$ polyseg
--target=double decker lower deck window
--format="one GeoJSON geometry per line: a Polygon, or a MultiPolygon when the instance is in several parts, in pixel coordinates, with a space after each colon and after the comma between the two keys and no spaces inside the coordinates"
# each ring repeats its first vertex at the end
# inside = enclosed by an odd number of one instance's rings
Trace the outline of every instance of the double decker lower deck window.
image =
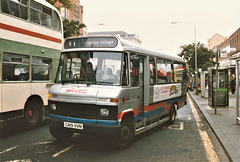
{"type": "Polygon", "coordinates": [[[3,55],[2,72],[2,80],[5,81],[25,81],[29,80],[29,58],[28,56],[20,55],[5,53],[3,55]]]}
{"type": "Polygon", "coordinates": [[[43,58],[33,57],[32,60],[32,80],[50,80],[51,78],[51,59],[43,58]]]}

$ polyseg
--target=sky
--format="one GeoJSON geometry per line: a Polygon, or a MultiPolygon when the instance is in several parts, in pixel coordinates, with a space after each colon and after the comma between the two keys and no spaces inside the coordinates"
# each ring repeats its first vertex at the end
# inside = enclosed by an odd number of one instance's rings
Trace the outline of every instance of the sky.
{"type": "Polygon", "coordinates": [[[196,41],[205,44],[207,47],[207,40],[211,38],[214,34],[218,33],[224,37],[232,35],[240,26],[240,0],[80,0],[80,3],[83,7],[83,22],[87,27],[87,32],[102,31],[124,31],[130,34],[136,34],[139,36],[143,46],[153,50],[157,50],[160,52],[172,55],[177,55],[181,51],[180,47],[186,44],[194,43],[195,39],[194,32],[194,23],[196,27],[196,41]],[[171,22],[180,22],[176,24],[171,24],[171,22]],[[184,22],[191,22],[189,23],[182,23],[184,22]]]}

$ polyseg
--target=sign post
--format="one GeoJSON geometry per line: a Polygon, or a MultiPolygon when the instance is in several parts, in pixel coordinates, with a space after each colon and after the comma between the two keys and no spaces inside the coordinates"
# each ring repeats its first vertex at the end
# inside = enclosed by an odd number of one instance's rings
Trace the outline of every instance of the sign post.
{"type": "Polygon", "coordinates": [[[215,84],[216,82],[215,89],[215,103],[214,101],[215,105],[215,114],[217,114],[217,99],[218,85],[218,56],[219,52],[217,49],[216,54],[216,80],[215,84]]]}

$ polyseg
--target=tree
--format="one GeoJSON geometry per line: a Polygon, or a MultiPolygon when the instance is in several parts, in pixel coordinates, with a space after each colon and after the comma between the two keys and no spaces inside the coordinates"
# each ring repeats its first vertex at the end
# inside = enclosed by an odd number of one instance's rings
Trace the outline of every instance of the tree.
{"type": "MultiPolygon", "coordinates": [[[[78,22],[80,21],[73,21],[75,20],[68,21],[70,20],[66,19],[64,20],[63,21],[63,26],[64,34],[64,38],[66,38],[75,35],[73,36],[77,36],[81,34],[80,31],[80,29],[87,27],[86,26],[85,24],[78,22]]],[[[70,9],[74,6],[73,5],[71,1],[72,0],[59,0],[59,2],[64,6],[61,6],[69,9],[70,9]]],[[[59,10],[60,10],[60,7],[56,5],[57,0],[45,0],[48,2],[53,5],[59,10]]]]}
{"type": "Polygon", "coordinates": [[[80,34],[80,29],[84,28],[85,26],[86,28],[85,24],[83,24],[81,23],[80,25],[79,21],[73,21],[75,20],[68,21],[70,20],[66,19],[63,21],[64,37],[65,38],[75,35],[76,37],[76,35],[80,35],[81,33],[80,34]]]}
{"type": "MultiPolygon", "coordinates": [[[[209,67],[212,67],[216,64],[214,63],[216,62],[212,61],[215,56],[215,54],[212,50],[208,50],[208,49],[204,47],[204,45],[199,42],[197,45],[197,66],[198,68],[202,68],[203,71],[207,71],[209,67]]],[[[193,42],[192,44],[186,45],[181,46],[181,52],[177,55],[179,56],[183,58],[183,59],[187,61],[188,67],[189,68],[188,71],[190,76],[194,74],[195,68],[195,45],[193,42]]]]}

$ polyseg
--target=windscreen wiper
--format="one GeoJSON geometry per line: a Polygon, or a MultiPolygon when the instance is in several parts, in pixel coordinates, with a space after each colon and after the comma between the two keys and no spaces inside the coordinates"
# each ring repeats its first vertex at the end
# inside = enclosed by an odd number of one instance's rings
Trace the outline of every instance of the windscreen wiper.
{"type": "Polygon", "coordinates": [[[96,82],[96,84],[103,84],[107,85],[114,84],[111,82],[105,82],[99,81],[101,82],[96,82]]]}
{"type": "Polygon", "coordinates": [[[71,78],[65,78],[66,79],[62,79],[61,83],[63,84],[66,83],[72,83],[77,81],[77,79],[71,78]]]}

